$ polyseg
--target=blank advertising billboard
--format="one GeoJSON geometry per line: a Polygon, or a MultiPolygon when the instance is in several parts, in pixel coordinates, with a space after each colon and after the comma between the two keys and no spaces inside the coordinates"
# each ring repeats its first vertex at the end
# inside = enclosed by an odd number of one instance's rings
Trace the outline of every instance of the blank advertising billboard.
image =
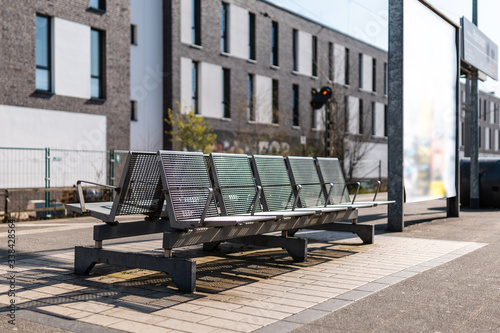
{"type": "Polygon", "coordinates": [[[403,114],[404,122],[404,183],[406,195],[406,202],[412,202],[456,196],[455,180],[456,128],[458,71],[457,28],[420,0],[404,0],[404,76],[403,114]]]}

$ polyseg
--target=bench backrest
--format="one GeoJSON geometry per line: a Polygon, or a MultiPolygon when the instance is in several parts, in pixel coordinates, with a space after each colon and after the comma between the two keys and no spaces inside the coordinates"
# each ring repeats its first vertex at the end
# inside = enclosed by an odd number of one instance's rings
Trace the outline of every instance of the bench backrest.
{"type": "Polygon", "coordinates": [[[345,180],[340,164],[339,160],[337,158],[317,157],[317,163],[321,182],[327,185],[325,189],[326,193],[330,192],[329,183],[333,184],[333,188],[330,195],[329,202],[333,204],[346,203],[350,203],[349,191],[345,188],[346,184],[345,180]]]}
{"type": "Polygon", "coordinates": [[[171,227],[177,229],[185,229],[202,226],[201,218],[206,207],[206,217],[219,216],[214,199],[207,202],[209,198],[212,186],[207,167],[203,153],[199,152],[165,151],[158,151],[158,157],[161,169],[161,175],[166,204],[171,227]]]}
{"type": "Polygon", "coordinates": [[[304,208],[323,206],[325,205],[325,196],[321,182],[319,178],[318,173],[314,159],[311,157],[287,157],[286,161],[292,183],[296,185],[301,185],[301,189],[299,197],[300,206],[304,208]]]}
{"type": "MultiPolygon", "coordinates": [[[[249,157],[243,154],[231,154],[213,153],[209,155],[213,179],[219,199],[219,202],[222,215],[246,214],[251,213],[254,205],[256,196],[258,192],[251,168],[249,157]]],[[[259,203],[255,207],[255,212],[259,212],[262,210],[259,203]]]]}
{"type": "Polygon", "coordinates": [[[163,204],[163,198],[160,174],[160,169],[157,160],[156,153],[146,152],[129,152],[120,181],[119,188],[119,192],[115,199],[110,214],[112,220],[114,216],[137,214],[145,214],[154,217],[160,217],[163,204]]]}
{"type": "Polygon", "coordinates": [[[252,165],[254,169],[257,184],[262,187],[262,203],[264,210],[269,211],[292,210],[295,199],[295,194],[290,181],[290,180],[283,156],[261,155],[254,155],[252,158],[252,165]]]}

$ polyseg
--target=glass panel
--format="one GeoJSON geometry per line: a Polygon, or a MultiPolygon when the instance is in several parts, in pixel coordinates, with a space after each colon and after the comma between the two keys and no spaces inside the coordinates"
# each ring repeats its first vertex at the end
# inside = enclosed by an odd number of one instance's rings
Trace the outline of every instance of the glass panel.
{"type": "Polygon", "coordinates": [[[49,67],[49,48],[48,50],[49,42],[49,18],[41,16],[36,16],[36,65],[38,66],[49,67]]]}
{"type": "Polygon", "coordinates": [[[100,61],[101,63],[100,54],[100,35],[99,31],[95,30],[91,30],[91,76],[95,76],[99,77],[100,75],[100,61]]]}
{"type": "Polygon", "coordinates": [[[50,81],[49,76],[50,74],[49,70],[45,69],[41,69],[37,68],[36,71],[36,89],[38,90],[49,91],[50,89],[50,81]]]}
{"type": "Polygon", "coordinates": [[[94,98],[99,98],[101,97],[100,90],[100,79],[98,78],[91,78],[91,97],[94,98]]]}

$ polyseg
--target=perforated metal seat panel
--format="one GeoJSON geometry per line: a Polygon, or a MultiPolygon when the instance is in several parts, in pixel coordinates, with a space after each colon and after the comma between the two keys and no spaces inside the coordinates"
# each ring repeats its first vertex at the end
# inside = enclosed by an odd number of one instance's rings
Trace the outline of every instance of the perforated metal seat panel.
{"type": "Polygon", "coordinates": [[[336,158],[322,158],[318,157],[317,160],[320,170],[323,182],[327,184],[333,183],[333,188],[331,192],[330,201],[333,203],[348,203],[352,200],[350,200],[348,191],[344,190],[346,182],[341,168],[339,160],[336,158]]]}
{"type": "MultiPolygon", "coordinates": [[[[222,215],[246,214],[251,212],[257,192],[255,181],[252,172],[248,156],[240,154],[224,154],[212,153],[210,156],[215,184],[219,191],[222,197],[222,202],[220,203],[222,215]]],[[[261,212],[260,203],[255,207],[255,212],[261,212]]]]}
{"type": "MultiPolygon", "coordinates": [[[[167,151],[158,151],[164,177],[164,189],[168,194],[167,199],[171,209],[168,213],[173,214],[172,218],[176,221],[188,220],[192,221],[200,219],[204,210],[209,194],[209,190],[212,186],[205,162],[203,154],[199,153],[167,151]]],[[[211,217],[218,216],[217,208],[214,200],[210,201],[206,216],[211,217]]]]}
{"type": "Polygon", "coordinates": [[[160,212],[163,204],[162,195],[162,190],[160,170],[155,153],[135,152],[131,152],[128,159],[127,167],[123,172],[125,179],[121,180],[119,197],[116,209],[115,215],[146,214],[160,212]]]}
{"type": "Polygon", "coordinates": [[[290,169],[292,182],[303,187],[300,192],[300,203],[302,208],[316,207],[325,205],[325,197],[321,183],[318,174],[314,160],[312,157],[287,157],[287,161],[290,169]]]}
{"type": "Polygon", "coordinates": [[[289,210],[293,208],[295,197],[290,181],[283,156],[254,155],[253,160],[256,170],[257,182],[262,186],[264,206],[267,210],[272,211],[289,210]]]}

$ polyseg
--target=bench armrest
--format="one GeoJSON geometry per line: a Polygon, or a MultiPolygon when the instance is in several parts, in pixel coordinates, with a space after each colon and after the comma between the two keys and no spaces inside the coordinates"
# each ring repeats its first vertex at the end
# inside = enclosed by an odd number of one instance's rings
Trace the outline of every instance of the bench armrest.
{"type": "Polygon", "coordinates": [[[352,201],[351,204],[354,204],[356,198],[360,188],[360,182],[346,182],[343,190],[341,196],[343,197],[345,190],[346,190],[348,185],[351,185],[356,184],[356,191],[355,193],[352,201]]]}
{"type": "Polygon", "coordinates": [[[373,199],[373,201],[375,201],[378,193],[380,189],[381,185],[381,181],[379,180],[375,181],[377,182],[377,186],[373,199]]]}
{"type": "Polygon", "coordinates": [[[297,190],[297,194],[296,196],[292,207],[292,211],[294,211],[296,206],[297,206],[298,201],[300,196],[300,192],[302,188],[302,185],[298,185],[300,184],[296,185],[297,190]]]}
{"type": "Polygon", "coordinates": [[[78,180],[77,183],[77,190],[81,208],[82,213],[86,212],[84,197],[83,192],[82,183],[94,185],[107,188],[112,189],[118,192],[119,192],[119,188],[118,187],[92,182],[82,180],[78,180]]]}

